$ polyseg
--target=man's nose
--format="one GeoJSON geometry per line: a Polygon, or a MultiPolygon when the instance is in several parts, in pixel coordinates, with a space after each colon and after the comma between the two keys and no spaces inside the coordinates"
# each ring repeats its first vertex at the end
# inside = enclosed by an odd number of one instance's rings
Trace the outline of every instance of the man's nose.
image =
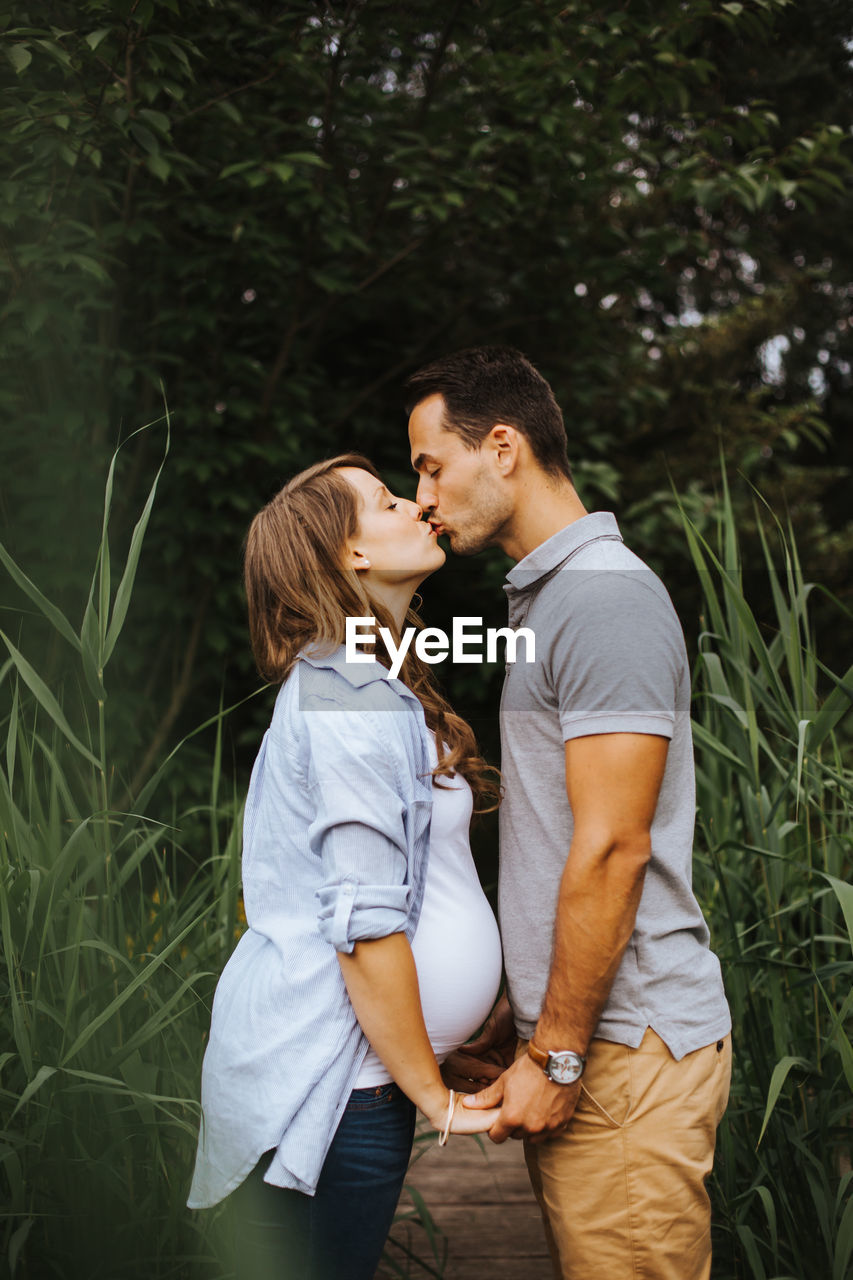
{"type": "Polygon", "coordinates": [[[424,513],[428,514],[436,505],[436,498],[432,486],[429,484],[428,477],[422,476],[419,480],[416,493],[416,502],[424,513]]]}

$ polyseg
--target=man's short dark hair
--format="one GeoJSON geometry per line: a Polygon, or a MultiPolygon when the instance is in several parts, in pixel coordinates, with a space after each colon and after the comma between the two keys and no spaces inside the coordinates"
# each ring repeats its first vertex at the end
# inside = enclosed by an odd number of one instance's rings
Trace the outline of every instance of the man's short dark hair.
{"type": "Polygon", "coordinates": [[[547,473],[573,479],[567,453],[567,440],[562,414],[549,384],[522,353],[510,347],[484,346],[460,351],[434,361],[411,375],[405,383],[407,413],[411,413],[418,403],[435,394],[442,395],[445,405],[443,427],[459,436],[469,450],[476,450],[494,426],[500,422],[513,426],[525,436],[540,467],[547,473]]]}

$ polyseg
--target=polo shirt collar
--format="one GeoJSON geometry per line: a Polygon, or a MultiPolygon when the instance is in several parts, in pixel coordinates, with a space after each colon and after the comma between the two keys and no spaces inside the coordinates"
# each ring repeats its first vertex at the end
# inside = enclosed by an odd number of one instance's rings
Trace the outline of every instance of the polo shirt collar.
{"type": "Polygon", "coordinates": [[[509,571],[504,589],[509,594],[529,589],[564,564],[590,543],[601,540],[623,541],[615,517],[611,512],[595,512],[582,517],[563,528],[535,548],[509,571]]]}

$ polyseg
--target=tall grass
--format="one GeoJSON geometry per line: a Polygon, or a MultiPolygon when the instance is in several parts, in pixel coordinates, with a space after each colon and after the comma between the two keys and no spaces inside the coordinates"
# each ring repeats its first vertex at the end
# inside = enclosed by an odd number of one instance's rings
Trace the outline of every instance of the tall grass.
{"type": "Polygon", "coordinates": [[[159,474],[152,485],[116,587],[112,586],[108,529],[116,458],[106,486],[103,534],[81,629],[77,632],[0,547],[4,567],[70,648],[81,690],[73,727],[59,701],[11,638],[0,632],[8,657],[1,667],[4,760],[0,775],[0,1181],[0,1278],[86,1280],[187,1275],[204,1258],[206,1275],[218,1274],[211,1248],[184,1204],[198,1118],[198,1068],[209,1017],[207,996],[234,942],[239,864],[239,803],[220,794],[219,735],[212,773],[207,856],[182,851],[178,826],[148,815],[167,761],[120,812],[115,805],[124,787],[113,771],[106,711],[105,671],[124,624],[159,474]]]}
{"type": "MultiPolygon", "coordinates": [[[[705,615],[695,676],[694,727],[698,791],[697,884],[722,964],[733,1016],[735,1064],[731,1102],[720,1132],[713,1193],[718,1224],[714,1274],[722,1280],[844,1280],[852,1275],[853,1225],[850,1161],[853,1138],[853,1050],[850,1039],[853,984],[853,773],[841,747],[844,733],[849,748],[853,667],[840,679],[820,664],[807,608],[813,587],[804,578],[794,541],[757,504],[765,583],[769,583],[774,617],[760,626],[744,585],[756,579],[744,569],[728,486],[724,474],[715,541],[704,540],[685,517],[687,543],[703,584],[705,615]]],[[[839,606],[839,625],[851,625],[839,606]]]]}

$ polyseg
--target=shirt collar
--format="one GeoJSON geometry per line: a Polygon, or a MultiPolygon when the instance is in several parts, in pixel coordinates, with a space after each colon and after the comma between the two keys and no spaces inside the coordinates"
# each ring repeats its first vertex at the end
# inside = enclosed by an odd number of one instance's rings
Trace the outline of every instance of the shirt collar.
{"type": "Polygon", "coordinates": [[[298,658],[317,669],[332,669],[342,676],[353,686],[358,688],[379,680],[385,680],[398,694],[419,701],[410,689],[400,680],[391,677],[387,668],[375,658],[368,662],[346,662],[346,645],[341,645],[327,654],[319,653],[311,653],[309,649],[302,650],[298,658]]]}
{"type": "Polygon", "coordinates": [[[505,590],[508,594],[529,589],[574,556],[583,548],[597,540],[622,540],[615,517],[611,512],[596,512],[582,517],[561,529],[535,548],[508,572],[505,590]]]}

